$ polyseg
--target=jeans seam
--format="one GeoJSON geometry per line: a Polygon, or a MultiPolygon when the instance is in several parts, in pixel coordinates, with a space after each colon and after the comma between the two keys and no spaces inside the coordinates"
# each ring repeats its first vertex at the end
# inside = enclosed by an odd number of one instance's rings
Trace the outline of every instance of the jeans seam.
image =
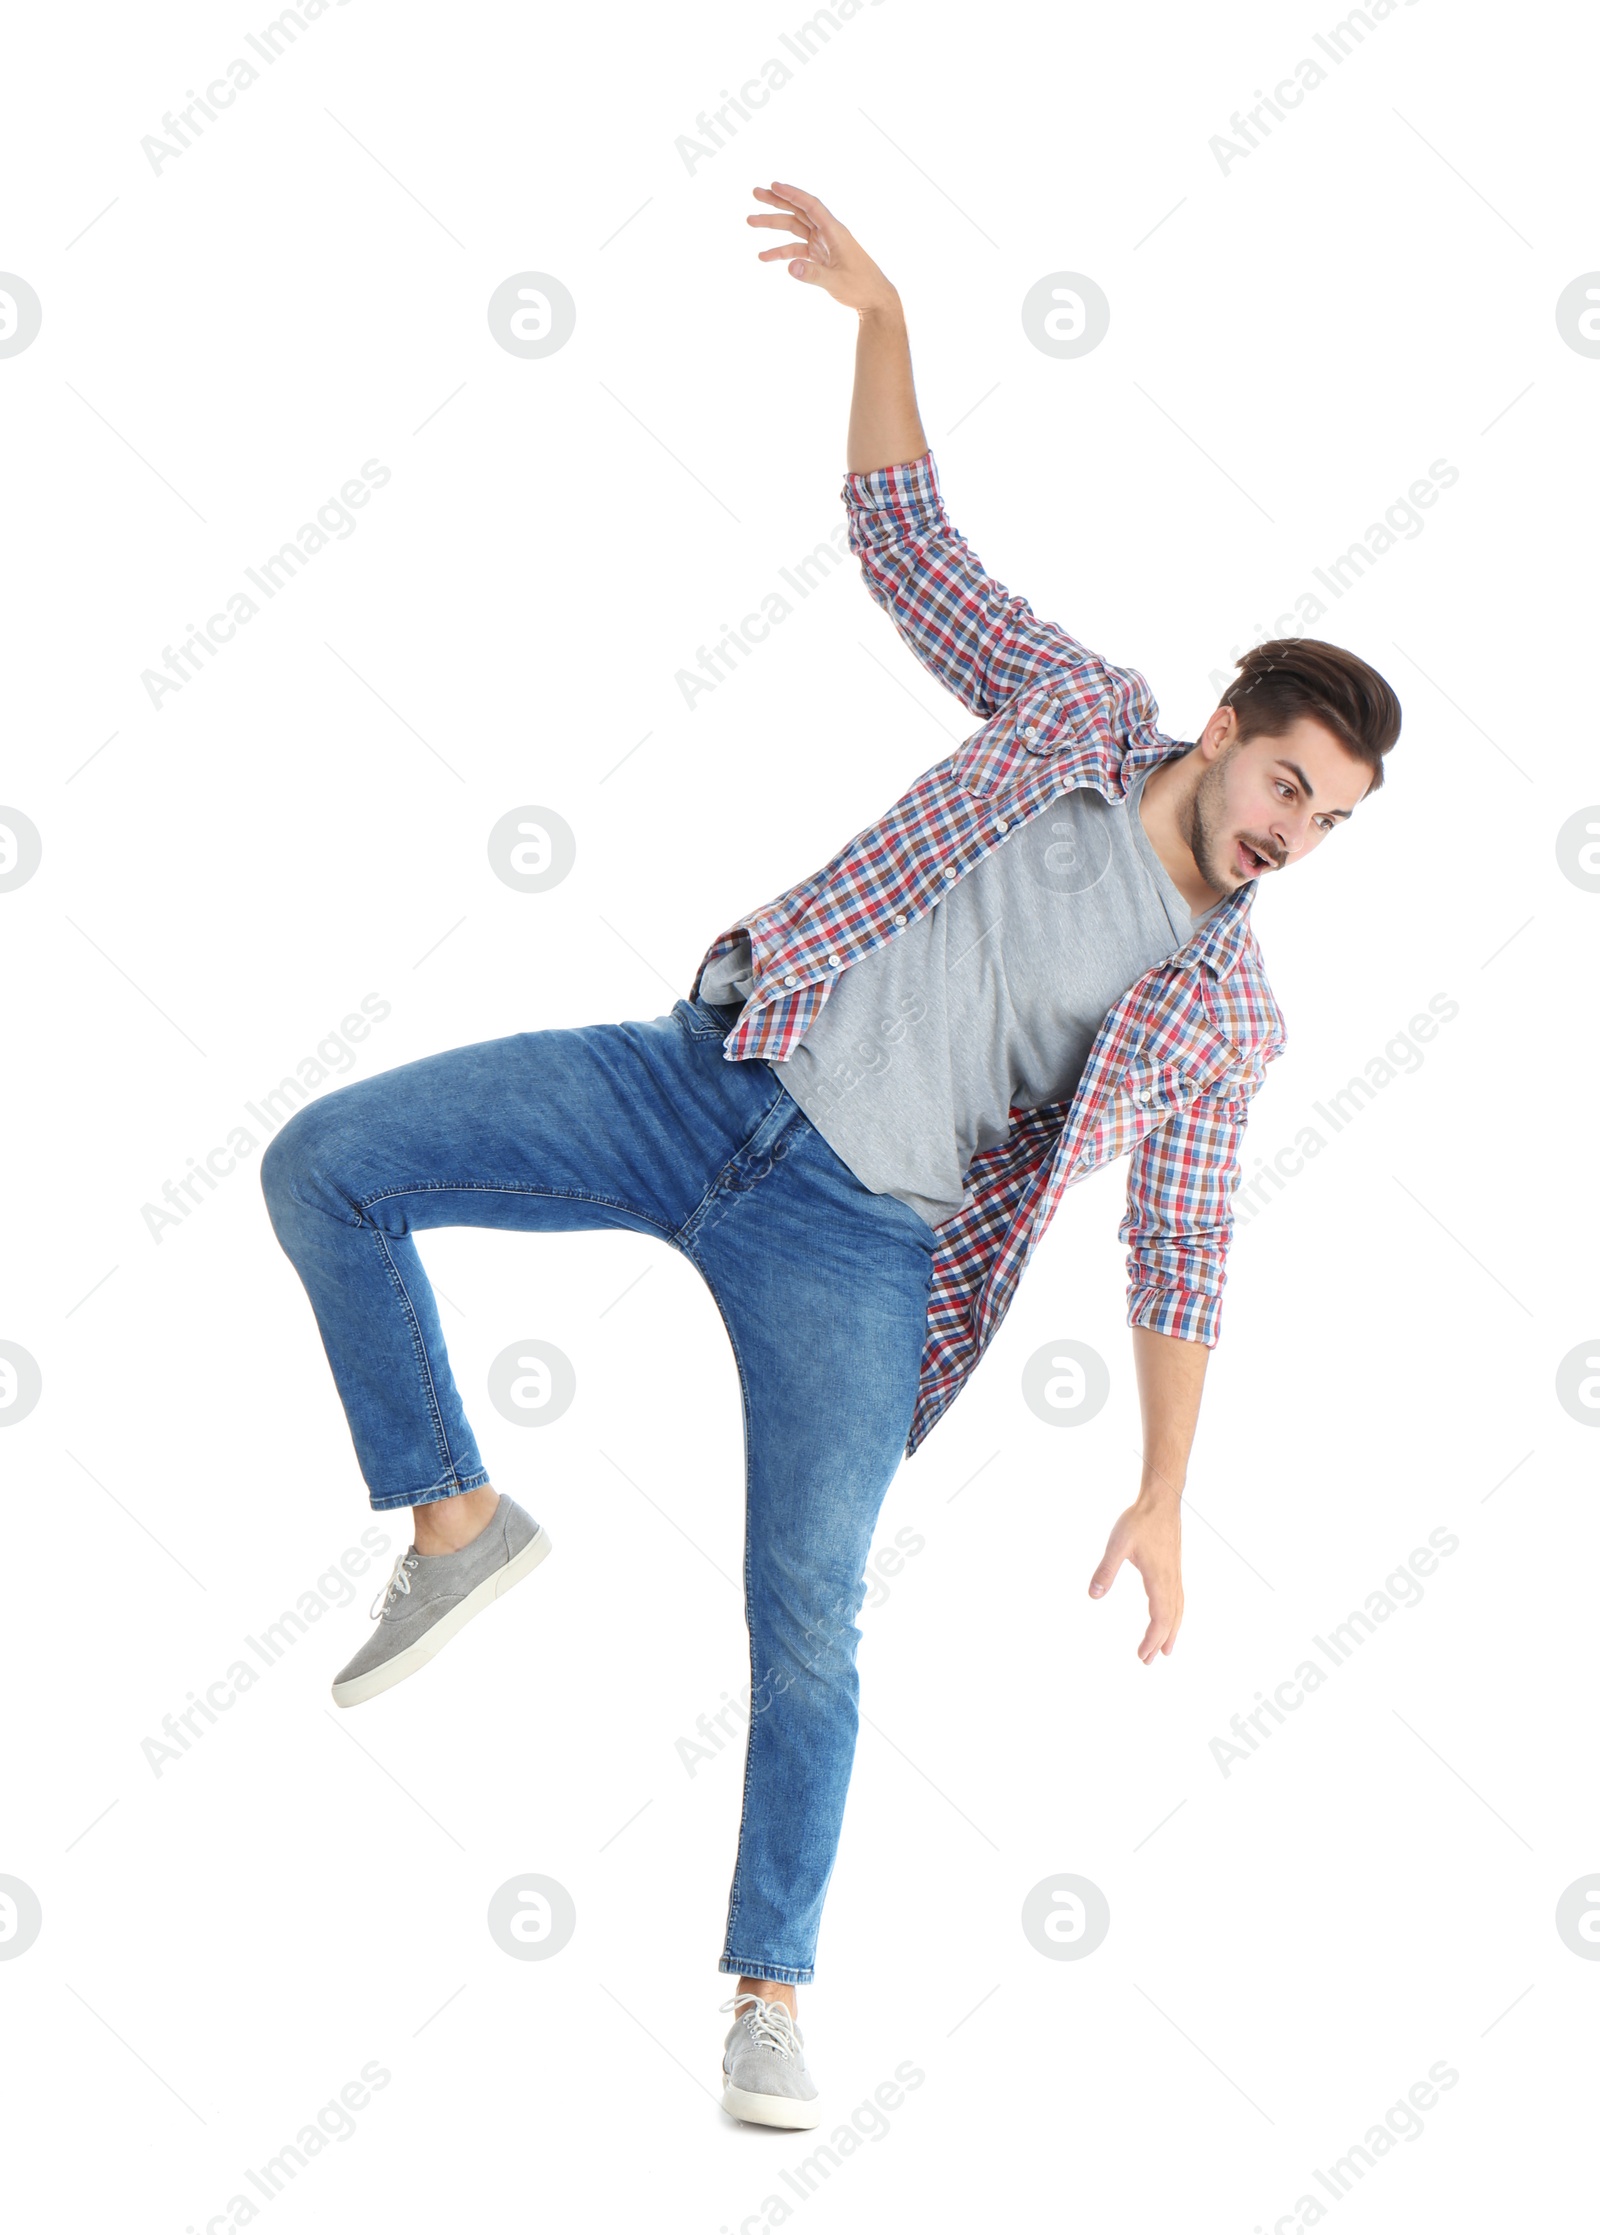
{"type": "Polygon", "coordinates": [[[373,1511],[397,1511],[455,1496],[486,1485],[492,1480],[489,1470],[482,1468],[464,1477],[457,1468],[448,1475],[416,1492],[404,1492],[380,1497],[375,1494],[370,1500],[373,1511]]]}
{"type": "Polygon", "coordinates": [[[750,1500],[751,1462],[750,1400],[745,1364],[730,1320],[709,1270],[687,1248],[681,1252],[695,1265],[713,1299],[727,1335],[739,1379],[744,1460],[744,1610],[748,1639],[752,1710],[748,1729],[739,1829],[724,1945],[731,1943],[741,1899],[741,1870],[749,1806],[755,1733],[756,1647],[752,1617],[750,1500]]]}
{"type": "Polygon", "coordinates": [[[419,1369],[419,1377],[425,1393],[441,1462],[453,1475],[457,1470],[450,1451],[442,1413],[414,1305],[388,1245],[388,1239],[381,1228],[374,1224],[371,1230],[378,1244],[392,1284],[400,1299],[409,1327],[419,1369]]]}
{"type": "Polygon", "coordinates": [[[750,1406],[745,1366],[730,1326],[729,1333],[740,1381],[744,1458],[744,1557],[742,1567],[743,1589],[749,1660],[751,1712],[748,1725],[739,1828],[724,1945],[731,1945],[742,1900],[742,1867],[753,1778],[753,1761],[757,1731],[757,1663],[751,1559],[751,1459],[750,1406]]]}
{"type": "Polygon", "coordinates": [[[754,1977],[796,1985],[813,1983],[814,1966],[797,1967],[763,1963],[749,1964],[734,1956],[724,1956],[719,1963],[719,1971],[725,1975],[754,1977]]]}
{"type": "MultiPolygon", "coordinates": [[[[683,1253],[709,1289],[733,1356],[733,1367],[740,1378],[740,1419],[744,1433],[744,1628],[751,1656],[751,1727],[744,1738],[744,1785],[740,1791],[740,1836],[733,1852],[733,1883],[728,1888],[728,1923],[724,1932],[724,1969],[733,1958],[728,1955],[740,1915],[746,1834],[751,1813],[751,1787],[755,1778],[755,1717],[762,1712],[755,1703],[759,1685],[755,1681],[755,1595],[751,1586],[751,1388],[735,1333],[716,1284],[690,1248],[683,1253]]],[[[808,1966],[794,1974],[782,1965],[759,1971],[742,1971],[743,1978],[787,1978],[794,1985],[803,1985],[812,1976],[808,1966]]]]}

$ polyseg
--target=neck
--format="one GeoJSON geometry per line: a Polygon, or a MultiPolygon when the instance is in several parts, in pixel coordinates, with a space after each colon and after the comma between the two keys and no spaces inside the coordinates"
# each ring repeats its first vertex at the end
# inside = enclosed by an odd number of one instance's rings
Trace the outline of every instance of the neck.
{"type": "Polygon", "coordinates": [[[1139,801],[1140,822],[1160,862],[1198,921],[1229,896],[1219,892],[1203,878],[1194,854],[1182,831],[1200,771],[1191,768],[1194,750],[1158,765],[1147,776],[1139,801]]]}

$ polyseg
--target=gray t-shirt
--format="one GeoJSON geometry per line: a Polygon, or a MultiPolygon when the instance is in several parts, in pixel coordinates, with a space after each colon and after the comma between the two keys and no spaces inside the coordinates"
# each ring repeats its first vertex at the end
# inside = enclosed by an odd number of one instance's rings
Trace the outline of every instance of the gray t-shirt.
{"type": "MultiPolygon", "coordinates": [[[[1071,1097],[1107,1010],[1138,978],[1185,943],[1194,927],[1190,909],[1159,861],[1139,818],[1142,773],[1118,803],[1085,784],[1064,792],[1013,832],[924,915],[842,972],[821,1012],[777,1072],[814,1126],[870,1191],[895,1194],[935,1229],[962,1209],[966,1168],[976,1151],[1007,1139],[1013,1110],[1071,1097]]],[[[699,992],[709,1001],[743,1003],[753,987],[748,940],[706,972],[699,992]]]]}

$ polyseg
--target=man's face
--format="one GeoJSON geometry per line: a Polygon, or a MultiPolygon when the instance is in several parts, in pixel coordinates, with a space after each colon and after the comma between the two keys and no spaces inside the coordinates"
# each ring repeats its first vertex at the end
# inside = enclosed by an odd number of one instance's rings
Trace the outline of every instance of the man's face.
{"type": "Polygon", "coordinates": [[[1184,837],[1207,884],[1224,896],[1261,875],[1283,869],[1304,858],[1350,815],[1370,787],[1370,767],[1347,751],[1333,733],[1309,717],[1300,717],[1281,735],[1239,740],[1233,710],[1221,707],[1207,725],[1200,743],[1214,748],[1190,801],[1184,837]]]}

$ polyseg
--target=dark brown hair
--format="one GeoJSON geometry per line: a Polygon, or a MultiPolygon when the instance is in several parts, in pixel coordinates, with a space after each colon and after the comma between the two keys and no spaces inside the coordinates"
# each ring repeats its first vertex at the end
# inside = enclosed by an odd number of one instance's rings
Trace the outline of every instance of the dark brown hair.
{"type": "Polygon", "coordinates": [[[1258,643],[1235,663],[1240,673],[1222,694],[1220,704],[1235,708],[1240,741],[1259,735],[1279,736],[1302,716],[1326,726],[1346,750],[1371,768],[1370,794],[1381,786],[1384,776],[1383,757],[1398,740],[1402,710],[1395,692],[1379,673],[1353,653],[1323,640],[1300,637],[1258,643]]]}

